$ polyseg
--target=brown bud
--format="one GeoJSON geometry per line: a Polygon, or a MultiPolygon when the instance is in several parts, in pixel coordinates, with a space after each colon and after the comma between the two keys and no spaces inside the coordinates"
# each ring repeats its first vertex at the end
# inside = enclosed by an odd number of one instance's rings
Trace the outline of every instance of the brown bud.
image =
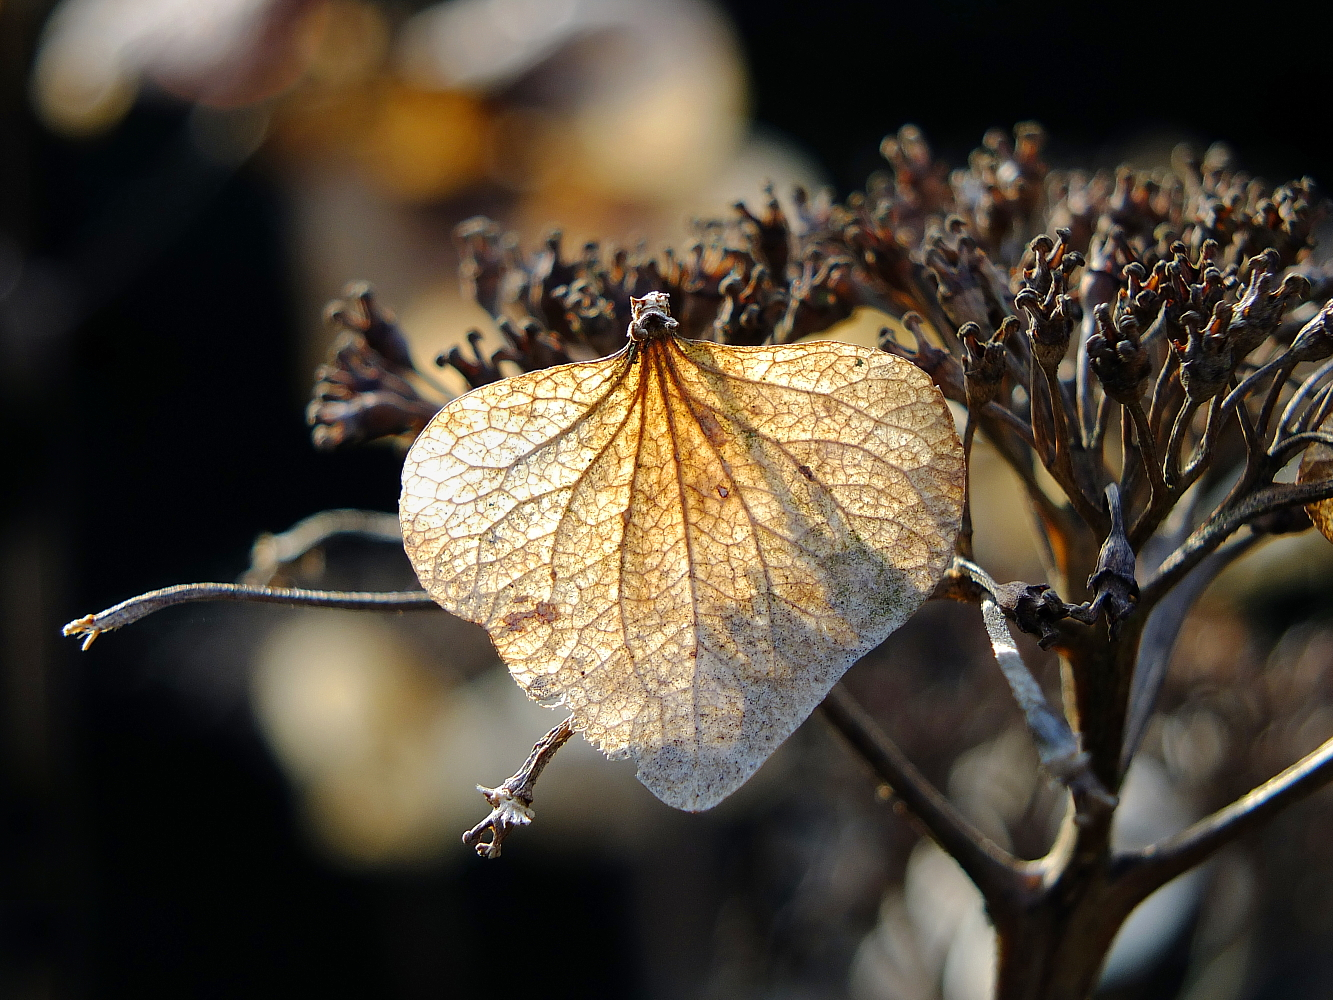
{"type": "Polygon", "coordinates": [[[1113,483],[1106,488],[1106,497],[1111,520],[1111,528],[1101,548],[1096,566],[1086,585],[1093,594],[1092,609],[1105,613],[1112,638],[1116,636],[1123,621],[1133,611],[1140,594],[1135,573],[1135,554],[1126,537],[1121,502],[1117,486],[1113,483]]]}
{"type": "Polygon", "coordinates": [[[1112,321],[1112,311],[1110,305],[1102,304],[1095,308],[1096,332],[1087,339],[1087,350],[1093,372],[1097,376],[1108,396],[1125,405],[1141,398],[1141,385],[1151,372],[1152,365],[1149,353],[1141,346],[1139,322],[1133,313],[1122,314],[1116,323],[1112,321]]]}

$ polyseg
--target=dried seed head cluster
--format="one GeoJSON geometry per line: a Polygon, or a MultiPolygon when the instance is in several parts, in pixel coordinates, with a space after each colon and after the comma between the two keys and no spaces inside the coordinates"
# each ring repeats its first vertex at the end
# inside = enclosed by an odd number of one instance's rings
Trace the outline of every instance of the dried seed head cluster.
{"type": "Polygon", "coordinates": [[[970,321],[991,338],[1009,317],[1024,316],[1037,361],[1044,369],[1058,363],[1077,324],[1085,341],[1097,332],[1100,362],[1122,395],[1149,361],[1139,360],[1122,372],[1139,339],[1165,334],[1191,368],[1192,398],[1203,399],[1230,363],[1210,361],[1225,354],[1239,363],[1275,330],[1290,306],[1310,292],[1303,270],[1321,287],[1333,283],[1305,261],[1322,204],[1308,178],[1272,189],[1233,168],[1227,150],[1214,146],[1201,162],[1181,148],[1167,171],[1052,172],[1041,159],[1044,134],[1037,124],[1023,123],[1009,136],[992,129],[964,168],[950,173],[934,157],[919,130],[907,125],[881,147],[893,167],[842,203],[796,190],[796,226],[790,223],[770,188],[758,214],[738,203],[734,220],[697,222],[698,239],[687,251],[653,257],[586,244],[576,259],[565,257],[558,232],[528,255],[491,220],[468,220],[457,231],[465,289],[497,322],[508,344],[489,358],[467,358],[457,350],[444,359],[475,386],[497,379],[501,360],[531,371],[576,357],[608,355],[622,345],[631,299],[655,290],[669,293],[684,336],[733,344],[784,343],[825,329],[866,305],[897,317],[916,312],[945,340],[970,321]]]}
{"type": "MultiPolygon", "coordinates": [[[[476,387],[499,380],[506,362],[525,372],[612,353],[623,346],[633,298],[666,292],[682,337],[735,345],[782,344],[828,329],[860,308],[874,308],[900,321],[898,332],[882,331],[881,348],[918,364],[947,396],[969,410],[968,441],[980,429],[1027,484],[1048,542],[1050,581],[1068,596],[1090,600],[1099,592],[1097,553],[1113,533],[1106,488],[1116,484],[1125,546],[1137,553],[1196,482],[1221,480],[1244,458],[1244,475],[1221,507],[1190,522],[1219,521],[1306,447],[1322,440],[1330,407],[1329,366],[1306,370],[1333,354],[1333,269],[1313,257],[1313,234],[1328,208],[1308,177],[1274,187],[1237,169],[1227,148],[1216,144],[1200,158],[1182,145],[1163,170],[1054,171],[1043,160],[1044,131],[1032,122],[1008,132],[990,130],[962,168],[951,171],[935,158],[920,130],[906,125],[880,147],[891,167],[843,202],[797,189],[791,220],[769,187],[758,211],[739,203],[732,220],[696,222],[698,240],[682,253],[607,252],[590,242],[575,260],[565,257],[558,232],[531,254],[488,219],[471,219],[457,229],[464,288],[494,319],[507,345],[487,356],[473,334],[469,355],[457,348],[438,358],[476,387]],[[1055,480],[1058,493],[1039,484],[1039,465],[1055,480]]],[[[310,415],[320,445],[418,430],[431,404],[413,393],[413,374],[382,331],[392,329],[362,304],[354,319],[322,374],[310,415]]],[[[1127,614],[1127,600],[1107,600],[1097,606],[1127,614]]],[[[958,551],[968,556],[972,537],[966,520],[958,551]]]]}
{"type": "Polygon", "coordinates": [[[317,369],[313,398],[307,408],[307,423],[312,427],[312,442],[321,450],[388,437],[415,437],[439,408],[439,403],[423,396],[418,389],[422,380],[413,363],[407,343],[391,314],[379,307],[368,285],[359,281],[346,287],[343,299],[330,303],[325,312],[326,323],[338,333],[327,361],[317,369]]]}
{"type": "MultiPolygon", "coordinates": [[[[1324,302],[1333,292],[1333,271],[1312,258],[1313,232],[1328,210],[1308,177],[1274,187],[1237,169],[1227,148],[1216,144],[1200,158],[1182,145],[1164,170],[1053,171],[1043,160],[1044,131],[1034,123],[1020,123],[1011,134],[991,129],[963,168],[950,171],[935,157],[920,130],[907,125],[881,145],[891,167],[840,204],[825,193],[794,192],[795,219],[789,219],[770,188],[758,211],[739,203],[732,220],[697,222],[697,241],[686,250],[654,256],[586,244],[576,259],[565,256],[558,232],[531,254],[488,219],[470,219],[456,231],[465,289],[495,320],[507,346],[486,355],[479,337],[439,358],[475,387],[498,380],[506,362],[525,372],[611,353],[623,346],[632,298],[667,292],[682,337],[739,345],[787,343],[827,329],[864,306],[900,319],[915,343],[884,330],[882,348],[918,363],[1030,482],[1038,462],[1049,470],[1065,495],[1039,500],[1039,507],[1068,508],[1103,541],[1111,522],[1101,495],[1118,478],[1128,538],[1136,550],[1209,466],[1215,448],[1234,453],[1239,435],[1265,454],[1250,469],[1294,456],[1329,412],[1322,381],[1294,393],[1289,382],[1297,366],[1333,354],[1324,302]],[[1106,433],[1118,416],[1122,431],[1106,433]],[[1281,421],[1269,422],[1284,401],[1281,421]]],[[[429,403],[413,395],[401,358],[375,354],[376,339],[363,319],[322,373],[311,415],[321,446],[418,429],[429,403]]],[[[1060,585],[1084,593],[1071,564],[1060,585]]]]}

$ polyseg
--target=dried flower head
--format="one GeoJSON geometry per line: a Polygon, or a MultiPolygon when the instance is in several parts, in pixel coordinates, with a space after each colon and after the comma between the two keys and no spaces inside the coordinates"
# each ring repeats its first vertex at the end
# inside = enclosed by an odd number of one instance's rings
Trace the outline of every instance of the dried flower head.
{"type": "Polygon", "coordinates": [[[711,807],[735,790],[815,708],[846,669],[897,627],[928,597],[951,557],[962,500],[962,454],[948,411],[931,381],[913,365],[883,353],[834,343],[739,348],[683,339],[664,292],[631,298],[627,345],[608,359],[558,367],[483,386],[445,406],[416,441],[404,465],[401,514],[405,547],[424,586],[444,608],[485,626],[519,684],[536,700],[570,707],[578,730],[608,754],[636,756],[641,780],[665,802],[690,811],[711,807]]]}

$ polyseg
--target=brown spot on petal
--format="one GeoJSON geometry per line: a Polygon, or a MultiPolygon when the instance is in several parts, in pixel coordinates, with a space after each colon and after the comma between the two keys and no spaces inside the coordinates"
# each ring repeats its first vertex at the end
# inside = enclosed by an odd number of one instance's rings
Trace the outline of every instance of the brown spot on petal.
{"type": "Polygon", "coordinates": [[[504,616],[502,620],[506,629],[511,632],[522,632],[530,621],[539,620],[548,624],[553,624],[559,616],[559,612],[554,605],[548,602],[540,601],[532,610],[512,612],[504,616]]]}

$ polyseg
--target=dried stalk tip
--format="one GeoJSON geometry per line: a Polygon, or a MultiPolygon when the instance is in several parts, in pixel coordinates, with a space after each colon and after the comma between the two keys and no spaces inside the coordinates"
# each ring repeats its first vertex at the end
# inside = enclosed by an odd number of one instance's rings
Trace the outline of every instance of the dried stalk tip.
{"type": "Polygon", "coordinates": [[[964,346],[966,365],[964,372],[967,404],[970,410],[977,411],[996,398],[1000,391],[1001,384],[1007,372],[1007,350],[1005,341],[1010,333],[1017,328],[1018,322],[1012,317],[990,340],[982,340],[980,326],[972,321],[959,328],[958,335],[964,346]]]}
{"type": "Polygon", "coordinates": [[[89,614],[68,623],[62,628],[62,636],[71,637],[83,636],[81,647],[82,652],[88,650],[93,643],[104,630],[95,624],[97,615],[89,614]]]}
{"type": "Polygon", "coordinates": [[[424,591],[378,592],[328,591],[221,583],[196,583],[170,586],[138,595],[94,614],[84,616],[65,625],[61,633],[67,637],[84,636],[82,647],[85,651],[100,634],[116,630],[166,608],[192,602],[225,601],[280,604],[290,606],[328,607],[349,609],[402,610],[433,609],[436,605],[424,591]]]}
{"type": "Polygon", "coordinates": [[[536,817],[532,807],[536,781],[544,768],[574,732],[574,719],[571,715],[540,739],[520,770],[497,788],[476,786],[491,807],[491,812],[486,818],[462,835],[463,844],[474,848],[480,857],[491,859],[501,855],[503,841],[513,829],[531,824],[536,817]],[[482,837],[489,828],[492,839],[483,842],[482,837]]]}

